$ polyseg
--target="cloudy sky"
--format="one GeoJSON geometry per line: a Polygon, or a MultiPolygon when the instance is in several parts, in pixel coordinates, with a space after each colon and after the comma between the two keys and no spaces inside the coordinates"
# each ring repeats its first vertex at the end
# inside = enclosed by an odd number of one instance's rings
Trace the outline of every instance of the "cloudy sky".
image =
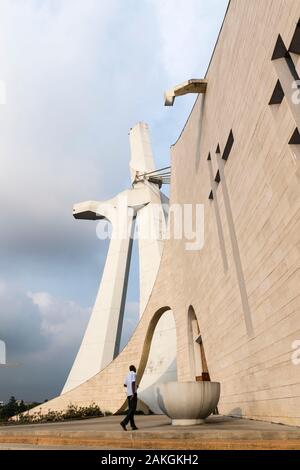
{"type": "MultiPolygon", "coordinates": [[[[108,244],[97,239],[95,222],[75,221],[72,217],[72,203],[90,199],[106,200],[129,186],[129,154],[128,131],[137,121],[149,123],[157,167],[169,165],[169,147],[176,139],[190,111],[194,98],[190,96],[178,99],[173,108],[163,108],[163,94],[166,89],[187,79],[202,77],[205,73],[227,6],[227,0],[0,0],[0,79],[6,82],[6,105],[0,105],[0,195],[1,217],[0,242],[0,339],[6,341],[8,368],[0,367],[0,400],[7,400],[11,394],[29,401],[49,399],[60,392],[78,348],[93,305],[105,259],[108,244]]],[[[137,269],[133,269],[129,288],[123,339],[123,344],[135,325],[138,306],[137,269]]]]}

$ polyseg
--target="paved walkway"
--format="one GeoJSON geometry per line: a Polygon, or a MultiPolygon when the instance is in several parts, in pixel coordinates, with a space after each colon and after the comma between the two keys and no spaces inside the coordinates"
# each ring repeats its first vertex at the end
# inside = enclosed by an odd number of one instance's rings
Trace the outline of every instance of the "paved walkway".
{"type": "Polygon", "coordinates": [[[108,417],[79,421],[33,425],[17,425],[0,427],[0,449],[12,448],[65,448],[132,449],[300,449],[300,428],[243,419],[219,416],[211,416],[204,425],[186,427],[170,426],[170,420],[164,416],[136,416],[136,423],[140,430],[123,432],[119,424],[121,417],[117,416],[108,417]]]}

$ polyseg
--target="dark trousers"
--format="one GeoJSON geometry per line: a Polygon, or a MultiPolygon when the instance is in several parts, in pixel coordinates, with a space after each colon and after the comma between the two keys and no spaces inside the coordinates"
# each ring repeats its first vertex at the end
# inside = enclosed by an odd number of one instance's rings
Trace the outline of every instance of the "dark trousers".
{"type": "Polygon", "coordinates": [[[129,421],[132,428],[136,427],[134,420],[134,415],[136,411],[137,403],[137,396],[135,393],[135,395],[128,397],[128,411],[126,416],[123,422],[126,426],[127,425],[129,421]]]}

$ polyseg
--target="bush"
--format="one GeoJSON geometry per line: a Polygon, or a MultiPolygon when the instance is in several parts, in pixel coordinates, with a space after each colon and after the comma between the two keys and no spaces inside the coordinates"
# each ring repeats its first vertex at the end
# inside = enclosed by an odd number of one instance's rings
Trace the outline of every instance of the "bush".
{"type": "Polygon", "coordinates": [[[8,402],[8,403],[0,407],[0,423],[6,423],[11,417],[29,410],[34,407],[39,405],[40,404],[35,402],[30,404],[26,404],[26,406],[22,399],[22,401],[17,401],[13,395],[8,402]]]}
{"type": "Polygon", "coordinates": [[[42,414],[41,410],[31,414],[25,412],[24,414],[18,415],[16,421],[10,421],[11,424],[33,424],[53,422],[59,422],[69,420],[79,420],[97,417],[101,417],[109,415],[109,412],[103,413],[98,405],[92,404],[86,407],[79,406],[70,404],[66,410],[62,411],[54,411],[48,410],[47,414],[42,414]]]}

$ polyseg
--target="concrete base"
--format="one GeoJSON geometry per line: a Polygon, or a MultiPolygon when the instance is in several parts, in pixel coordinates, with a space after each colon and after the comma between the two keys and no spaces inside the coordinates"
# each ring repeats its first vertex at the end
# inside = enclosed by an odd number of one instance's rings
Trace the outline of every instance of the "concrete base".
{"type": "Polygon", "coordinates": [[[205,424],[205,420],[203,419],[173,419],[172,421],[172,425],[177,426],[190,426],[202,424],[205,424]]]}

